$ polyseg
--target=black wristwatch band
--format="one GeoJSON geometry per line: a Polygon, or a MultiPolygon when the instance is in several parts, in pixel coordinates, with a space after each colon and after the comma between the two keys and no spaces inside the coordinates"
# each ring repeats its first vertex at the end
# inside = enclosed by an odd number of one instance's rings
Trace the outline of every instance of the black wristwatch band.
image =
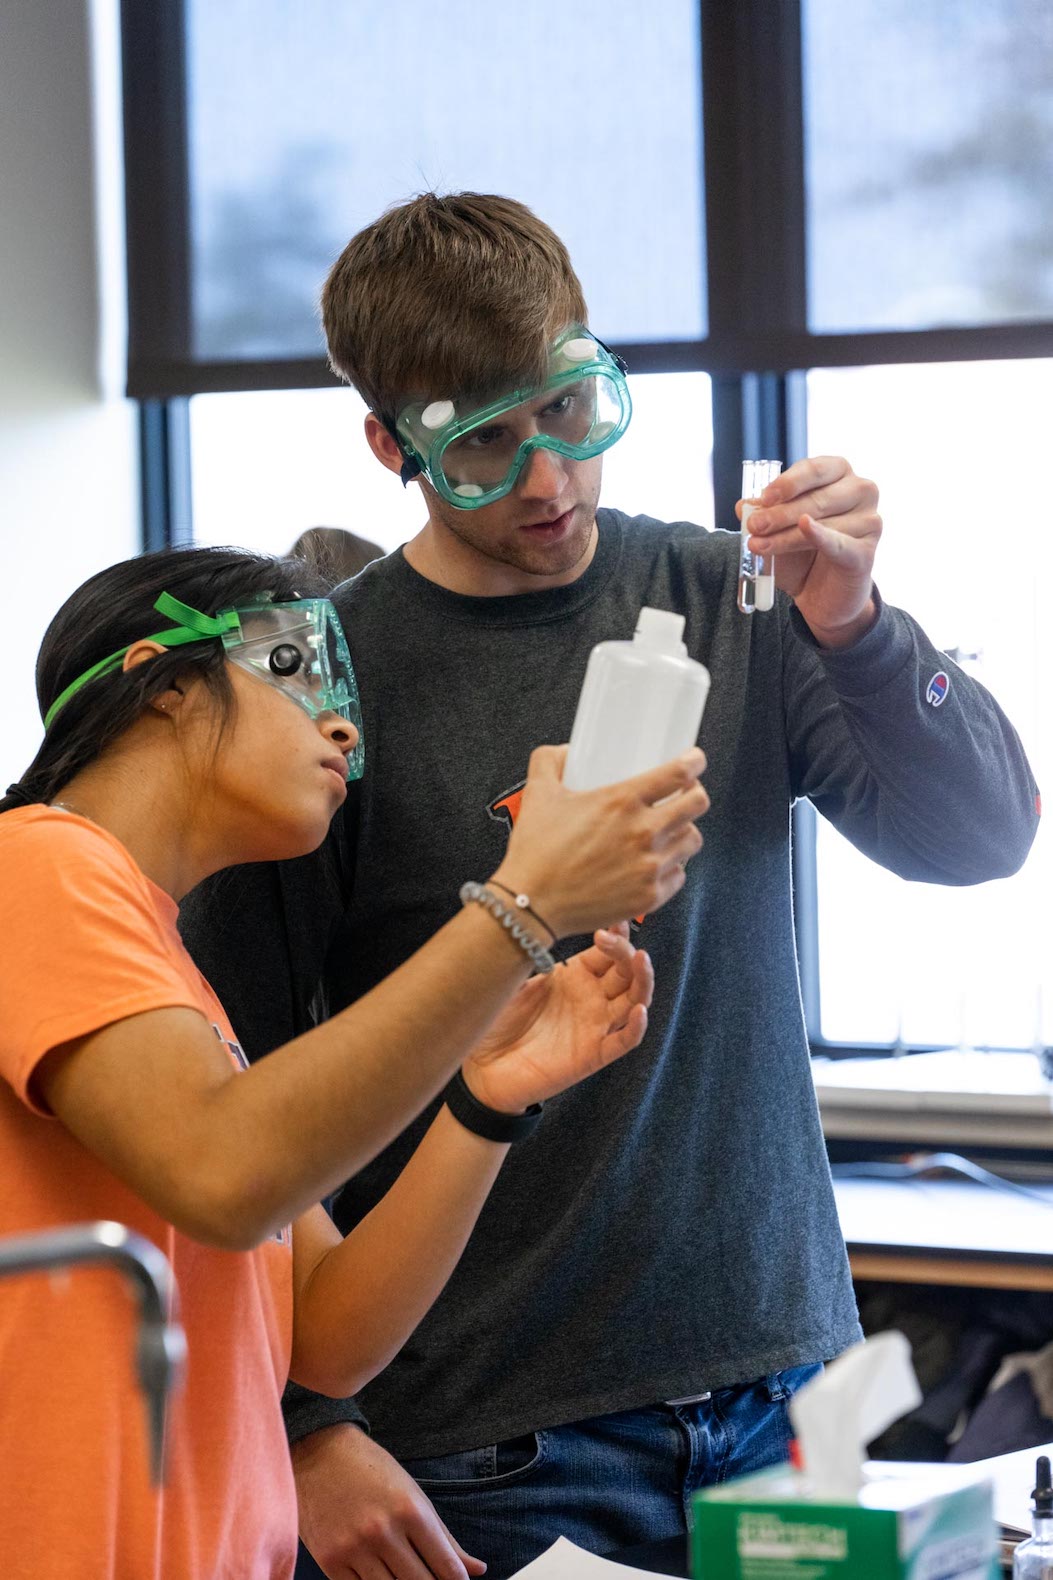
{"type": "Polygon", "coordinates": [[[459,1070],[444,1091],[444,1101],[456,1120],[471,1133],[494,1142],[516,1142],[529,1136],[537,1126],[542,1114],[542,1104],[536,1103],[520,1114],[511,1114],[496,1110],[478,1101],[471,1092],[459,1070]]]}

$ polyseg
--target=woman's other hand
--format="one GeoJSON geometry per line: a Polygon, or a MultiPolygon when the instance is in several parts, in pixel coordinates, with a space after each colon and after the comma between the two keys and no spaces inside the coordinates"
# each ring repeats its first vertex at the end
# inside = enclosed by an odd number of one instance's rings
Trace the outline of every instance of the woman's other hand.
{"type": "Polygon", "coordinates": [[[565,965],[525,983],[466,1061],[462,1073],[473,1094],[483,1104],[507,1112],[519,1112],[562,1091],[637,1047],[645,1034],[655,978],[649,956],[630,944],[627,923],[596,933],[593,945],[570,958],[565,965]]]}

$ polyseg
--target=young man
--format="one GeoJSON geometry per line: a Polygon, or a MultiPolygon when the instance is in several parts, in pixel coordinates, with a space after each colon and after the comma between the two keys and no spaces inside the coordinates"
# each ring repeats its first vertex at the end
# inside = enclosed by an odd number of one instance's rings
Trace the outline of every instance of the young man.
{"type": "MultiPolygon", "coordinates": [[[[588,654],[596,641],[630,637],[642,604],[683,613],[687,647],[713,674],[701,739],[709,759],[705,849],[677,899],[641,928],[658,978],[642,1054],[551,1103],[536,1134],[513,1155],[451,1284],[403,1351],[359,1399],[370,1436],[345,1404],[307,1399],[296,1425],[303,1536],[329,1574],[372,1580],[460,1580],[482,1568],[500,1580],[562,1534],[598,1551],[682,1532],[692,1489],[785,1456],[787,1395],[860,1334],[810,1077],[797,981],[790,893],[789,810],[803,794],[873,859],[911,879],[961,884],[1009,874],[1025,859],[1037,822],[1034,784],[1017,737],[990,695],[935,650],[907,615],[882,605],[870,575],[880,529],[875,488],[833,457],[796,463],[767,490],[752,520],[755,547],[776,556],[777,606],[747,618],[736,607],[737,537],[598,509],[603,451],[622,434],[630,412],[622,371],[588,331],[581,291],[561,242],[523,206],[501,197],[418,197],[355,236],[329,276],[322,303],[332,363],[367,399],[366,437],[379,462],[420,486],[428,518],[417,537],[335,593],[362,688],[367,770],[320,857],[224,878],[190,904],[186,937],[257,1055],[362,994],[452,913],[464,877],[490,870],[505,843],[532,746],[567,739],[588,654]],[[934,675],[950,677],[939,707],[926,700],[934,675]]],[[[344,1189],[334,1207],[342,1229],[367,1212],[410,1154],[416,1126],[344,1189]]],[[[689,441],[675,433],[669,447],[688,463],[689,441]]]]}

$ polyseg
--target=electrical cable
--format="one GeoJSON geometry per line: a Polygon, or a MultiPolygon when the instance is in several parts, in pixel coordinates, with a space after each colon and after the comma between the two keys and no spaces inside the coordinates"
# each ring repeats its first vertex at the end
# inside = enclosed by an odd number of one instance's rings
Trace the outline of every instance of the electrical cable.
{"type": "Polygon", "coordinates": [[[971,1160],[954,1153],[939,1152],[916,1154],[902,1162],[882,1162],[836,1163],[830,1166],[834,1178],[910,1179],[941,1171],[960,1175],[986,1187],[1022,1196],[1053,1210],[1053,1198],[1003,1177],[978,1165],[971,1160]]]}

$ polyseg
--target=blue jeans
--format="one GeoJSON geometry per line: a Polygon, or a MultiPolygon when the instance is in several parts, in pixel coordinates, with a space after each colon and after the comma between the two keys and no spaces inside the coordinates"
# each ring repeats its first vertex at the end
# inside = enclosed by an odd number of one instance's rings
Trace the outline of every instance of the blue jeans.
{"type": "Polygon", "coordinates": [[[768,1376],[750,1384],[716,1391],[706,1400],[679,1406],[660,1405],[601,1416],[457,1454],[407,1461],[406,1466],[435,1505],[441,1518],[466,1550],[488,1562],[487,1580],[504,1580],[562,1535],[590,1551],[601,1552],[687,1534],[691,1495],[700,1488],[786,1460],[791,1435],[786,1402],[821,1367],[810,1364],[768,1376]]]}

